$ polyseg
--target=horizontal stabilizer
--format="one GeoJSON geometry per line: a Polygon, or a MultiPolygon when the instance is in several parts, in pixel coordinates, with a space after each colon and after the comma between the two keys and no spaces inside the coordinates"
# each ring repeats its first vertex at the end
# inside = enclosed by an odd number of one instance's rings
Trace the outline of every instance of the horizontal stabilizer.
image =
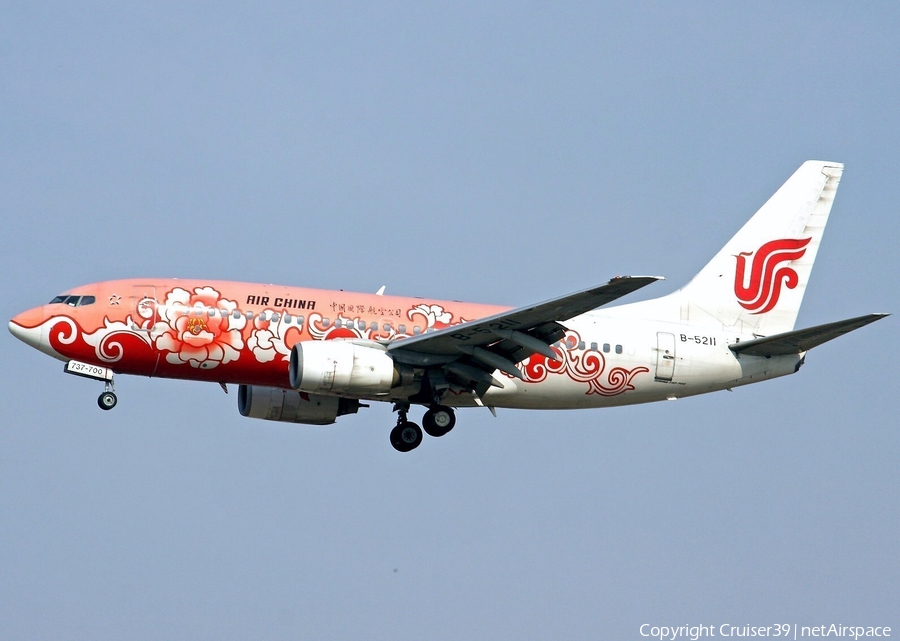
{"type": "Polygon", "coordinates": [[[890,314],[876,313],[799,330],[787,332],[753,340],[736,343],[728,346],[734,353],[758,356],[771,356],[797,354],[806,351],[885,317],[890,314]]]}

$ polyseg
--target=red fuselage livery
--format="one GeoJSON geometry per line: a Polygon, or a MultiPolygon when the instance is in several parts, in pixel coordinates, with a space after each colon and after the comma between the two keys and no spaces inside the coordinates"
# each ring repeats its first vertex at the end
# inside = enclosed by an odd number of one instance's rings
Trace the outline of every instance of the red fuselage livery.
{"type": "Polygon", "coordinates": [[[346,339],[390,341],[418,335],[506,310],[501,307],[370,294],[218,281],[137,279],[109,281],[78,287],[56,298],[63,300],[30,310],[12,320],[18,327],[41,333],[40,340],[65,360],[75,360],[111,368],[123,374],[289,388],[288,366],[292,347],[301,341],[346,339]]]}

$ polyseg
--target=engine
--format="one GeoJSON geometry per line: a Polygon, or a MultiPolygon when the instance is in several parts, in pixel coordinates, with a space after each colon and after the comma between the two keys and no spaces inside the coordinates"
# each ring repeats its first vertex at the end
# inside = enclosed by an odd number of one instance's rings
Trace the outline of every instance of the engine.
{"type": "Polygon", "coordinates": [[[238,408],[241,416],[275,421],[321,425],[333,424],[337,417],[342,415],[356,413],[361,405],[357,400],[309,394],[293,390],[258,386],[239,385],[238,408]]]}
{"type": "Polygon", "coordinates": [[[397,365],[380,345],[368,346],[349,341],[332,340],[328,341],[307,341],[296,344],[292,349],[289,372],[291,386],[295,389],[310,393],[361,396],[380,395],[389,393],[391,389],[400,385],[403,377],[397,365]]]}

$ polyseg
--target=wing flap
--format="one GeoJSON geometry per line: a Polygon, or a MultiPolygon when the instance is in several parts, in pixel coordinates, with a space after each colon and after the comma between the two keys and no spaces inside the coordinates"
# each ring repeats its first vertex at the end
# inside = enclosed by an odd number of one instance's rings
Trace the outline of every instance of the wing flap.
{"type": "Polygon", "coordinates": [[[771,356],[795,354],[803,352],[881,319],[890,314],[871,314],[794,331],[728,345],[734,353],[758,356],[771,356]]]}

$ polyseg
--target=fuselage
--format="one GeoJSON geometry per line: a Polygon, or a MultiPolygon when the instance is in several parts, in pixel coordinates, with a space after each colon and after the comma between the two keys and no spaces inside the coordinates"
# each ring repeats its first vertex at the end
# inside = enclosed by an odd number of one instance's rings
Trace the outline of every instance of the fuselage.
{"type": "Polygon", "coordinates": [[[104,411],[117,405],[113,377],[118,374],[184,379],[238,385],[237,410],[244,417],[298,424],[327,425],[366,406],[363,401],[390,402],[398,418],[388,437],[394,450],[408,453],[422,444],[424,434],[437,439],[454,430],[457,407],[478,406],[530,409],[583,409],[672,400],[767,380],[799,371],[808,350],[887,316],[870,314],[800,329],[795,324],[843,169],[840,163],[807,160],[684,287],[658,298],[614,306],[620,299],[662,279],[657,276],[619,276],[592,287],[516,308],[451,301],[224,281],[168,279],[113,280],[75,288],[10,320],[9,329],[20,340],[66,363],[65,372],[104,382],[97,404],[104,411]],[[413,406],[425,407],[420,426],[408,416],[413,406]]]}
{"type": "MultiPolygon", "coordinates": [[[[74,288],[47,304],[16,316],[9,329],[23,341],[63,361],[72,360],[111,369],[116,373],[290,389],[288,370],[292,346],[302,341],[345,340],[385,344],[506,311],[507,307],[450,301],[223,281],[171,279],[136,279],[108,281],[74,288]]],[[[566,335],[552,346],[557,360],[535,353],[519,364],[523,380],[495,371],[502,388],[492,387],[479,398],[464,390],[452,390],[442,399],[447,406],[471,406],[478,402],[497,407],[544,409],[571,409],[632,404],[672,399],[729,388],[795,372],[802,362],[803,354],[767,358],[735,355],[727,345],[752,336],[640,316],[633,305],[607,308],[565,321],[566,335]]],[[[369,400],[405,400],[397,396],[380,395],[369,400]]]]}
{"type": "Polygon", "coordinates": [[[621,298],[661,279],[657,276],[620,276],[593,287],[515,308],[450,301],[223,281],[167,279],[116,280],[78,287],[11,320],[10,331],[29,345],[66,362],[65,371],[105,383],[97,402],[104,411],[115,407],[114,373],[196,380],[238,385],[238,412],[248,418],[323,426],[364,407],[364,400],[391,402],[398,419],[388,438],[396,450],[407,453],[420,445],[424,433],[436,438],[450,433],[456,422],[454,407],[478,406],[532,409],[584,409],[670,400],[749,384],[797,372],[809,349],[888,316],[875,313],[798,329],[794,328],[843,170],[841,163],[807,160],[684,287],[658,298],[614,306],[621,298]],[[408,418],[412,405],[426,407],[420,426],[408,418]]]}

